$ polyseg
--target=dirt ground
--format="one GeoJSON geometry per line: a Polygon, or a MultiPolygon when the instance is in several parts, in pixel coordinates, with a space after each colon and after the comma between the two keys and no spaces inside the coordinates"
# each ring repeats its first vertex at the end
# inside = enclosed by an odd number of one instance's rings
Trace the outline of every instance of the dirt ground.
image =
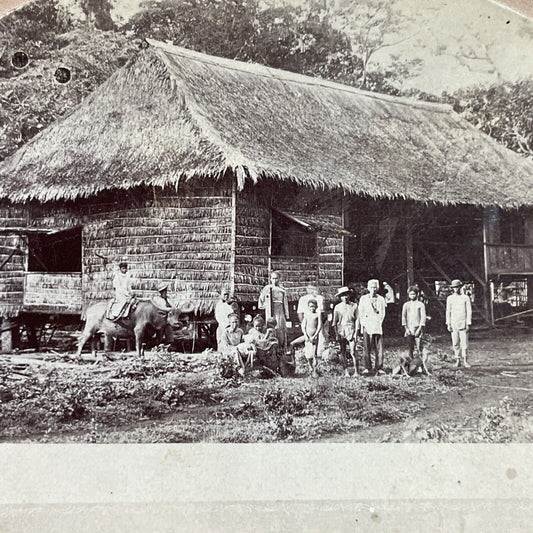
{"type": "MultiPolygon", "coordinates": [[[[457,370],[453,366],[448,336],[434,337],[428,346],[433,374],[410,377],[344,377],[335,356],[336,348],[332,346],[328,359],[320,362],[320,378],[311,379],[300,352],[295,378],[262,379],[257,371],[243,378],[237,376],[227,379],[220,376],[226,362],[217,353],[187,354],[170,353],[163,349],[148,352],[142,361],[131,354],[113,354],[111,359],[98,364],[87,354],[80,364],[67,355],[56,353],[0,355],[0,442],[242,442],[300,441],[359,442],[531,442],[533,438],[533,333],[518,329],[509,331],[473,332],[471,338],[471,368],[457,370]]],[[[403,349],[403,339],[386,339],[385,366],[389,371],[403,349]]]]}

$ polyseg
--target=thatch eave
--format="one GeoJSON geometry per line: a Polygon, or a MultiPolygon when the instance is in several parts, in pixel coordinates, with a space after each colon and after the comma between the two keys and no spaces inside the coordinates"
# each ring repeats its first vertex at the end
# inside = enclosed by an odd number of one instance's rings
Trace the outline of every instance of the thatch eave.
{"type": "Polygon", "coordinates": [[[151,46],[113,75],[72,113],[46,128],[0,165],[0,196],[14,202],[72,200],[92,196],[106,190],[144,186],[178,186],[179,182],[199,176],[219,179],[231,170],[241,190],[246,183],[267,179],[285,181],[318,190],[333,190],[375,198],[400,199],[444,205],[497,205],[506,209],[533,204],[533,163],[500,145],[455,114],[449,106],[372,93],[323,80],[252,64],[218,58],[149,40],[151,46]]]}

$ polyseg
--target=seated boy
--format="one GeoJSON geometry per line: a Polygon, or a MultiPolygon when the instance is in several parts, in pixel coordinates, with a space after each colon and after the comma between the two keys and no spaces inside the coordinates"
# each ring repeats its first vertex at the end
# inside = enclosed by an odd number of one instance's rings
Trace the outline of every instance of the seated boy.
{"type": "Polygon", "coordinates": [[[244,338],[245,342],[253,344],[256,348],[257,358],[260,363],[272,370],[276,370],[278,365],[277,351],[278,349],[278,341],[272,328],[266,328],[265,320],[262,316],[258,315],[252,321],[253,326],[245,336],[244,338]]]}
{"type": "Polygon", "coordinates": [[[228,316],[229,325],[222,331],[220,339],[220,345],[219,349],[222,354],[226,355],[230,355],[235,358],[240,368],[239,374],[243,375],[247,364],[251,367],[253,364],[253,356],[255,351],[249,343],[244,343],[244,333],[239,327],[239,320],[237,315],[233,313],[228,316]]]}
{"type": "Polygon", "coordinates": [[[312,377],[318,377],[317,366],[318,337],[323,325],[321,314],[317,312],[318,306],[316,299],[308,299],[308,307],[304,314],[301,324],[301,328],[305,339],[305,355],[312,372],[312,377]]]}

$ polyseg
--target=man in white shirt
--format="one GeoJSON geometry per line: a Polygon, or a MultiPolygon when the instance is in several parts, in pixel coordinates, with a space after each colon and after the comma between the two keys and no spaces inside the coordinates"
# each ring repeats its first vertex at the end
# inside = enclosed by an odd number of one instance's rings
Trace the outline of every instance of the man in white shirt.
{"type": "Polygon", "coordinates": [[[462,282],[458,279],[454,279],[450,286],[454,292],[446,298],[446,323],[448,330],[451,334],[453,350],[456,361],[456,367],[461,367],[461,354],[463,359],[463,364],[466,369],[471,367],[467,360],[468,354],[468,333],[472,320],[472,313],[471,302],[469,296],[461,293],[462,282]]]}
{"type": "Polygon", "coordinates": [[[367,287],[370,293],[361,296],[359,303],[359,326],[363,336],[363,351],[365,368],[361,374],[367,375],[372,368],[371,352],[375,351],[375,370],[378,375],[386,374],[383,370],[383,331],[382,326],[386,310],[386,303],[384,298],[377,294],[379,287],[379,281],[375,279],[368,280],[367,287]]]}
{"type": "Polygon", "coordinates": [[[233,313],[234,311],[232,307],[229,303],[230,291],[228,287],[223,287],[220,293],[220,298],[215,307],[215,318],[218,324],[216,335],[217,343],[217,349],[220,350],[220,344],[222,339],[222,335],[225,330],[229,324],[229,315],[233,313]]]}

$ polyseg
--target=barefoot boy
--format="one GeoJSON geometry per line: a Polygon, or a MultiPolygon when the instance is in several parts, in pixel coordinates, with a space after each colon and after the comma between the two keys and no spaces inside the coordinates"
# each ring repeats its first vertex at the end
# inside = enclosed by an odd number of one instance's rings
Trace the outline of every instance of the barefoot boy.
{"type": "Polygon", "coordinates": [[[349,376],[346,354],[346,348],[349,347],[350,354],[353,361],[354,371],[354,377],[358,375],[358,368],[356,356],[356,332],[358,328],[357,319],[357,304],[350,301],[350,291],[348,287],[342,287],[337,292],[336,296],[340,298],[341,302],[336,305],[334,309],[332,326],[336,331],[340,349],[341,360],[345,370],[345,376],[349,376]]]}
{"type": "Polygon", "coordinates": [[[323,325],[321,314],[317,312],[318,306],[316,299],[309,299],[308,304],[308,309],[305,311],[303,319],[301,323],[301,327],[305,340],[305,355],[312,371],[312,376],[317,378],[317,361],[318,337],[323,325]]]}
{"type": "Polygon", "coordinates": [[[419,290],[417,286],[413,285],[408,288],[408,301],[404,303],[402,310],[402,325],[405,331],[404,335],[407,341],[408,347],[408,356],[402,359],[400,366],[393,369],[393,375],[402,370],[409,375],[422,365],[423,370],[428,373],[421,350],[421,344],[423,332],[426,322],[426,313],[425,304],[418,299],[419,295],[419,290]],[[416,350],[416,360],[414,356],[416,350]]]}

